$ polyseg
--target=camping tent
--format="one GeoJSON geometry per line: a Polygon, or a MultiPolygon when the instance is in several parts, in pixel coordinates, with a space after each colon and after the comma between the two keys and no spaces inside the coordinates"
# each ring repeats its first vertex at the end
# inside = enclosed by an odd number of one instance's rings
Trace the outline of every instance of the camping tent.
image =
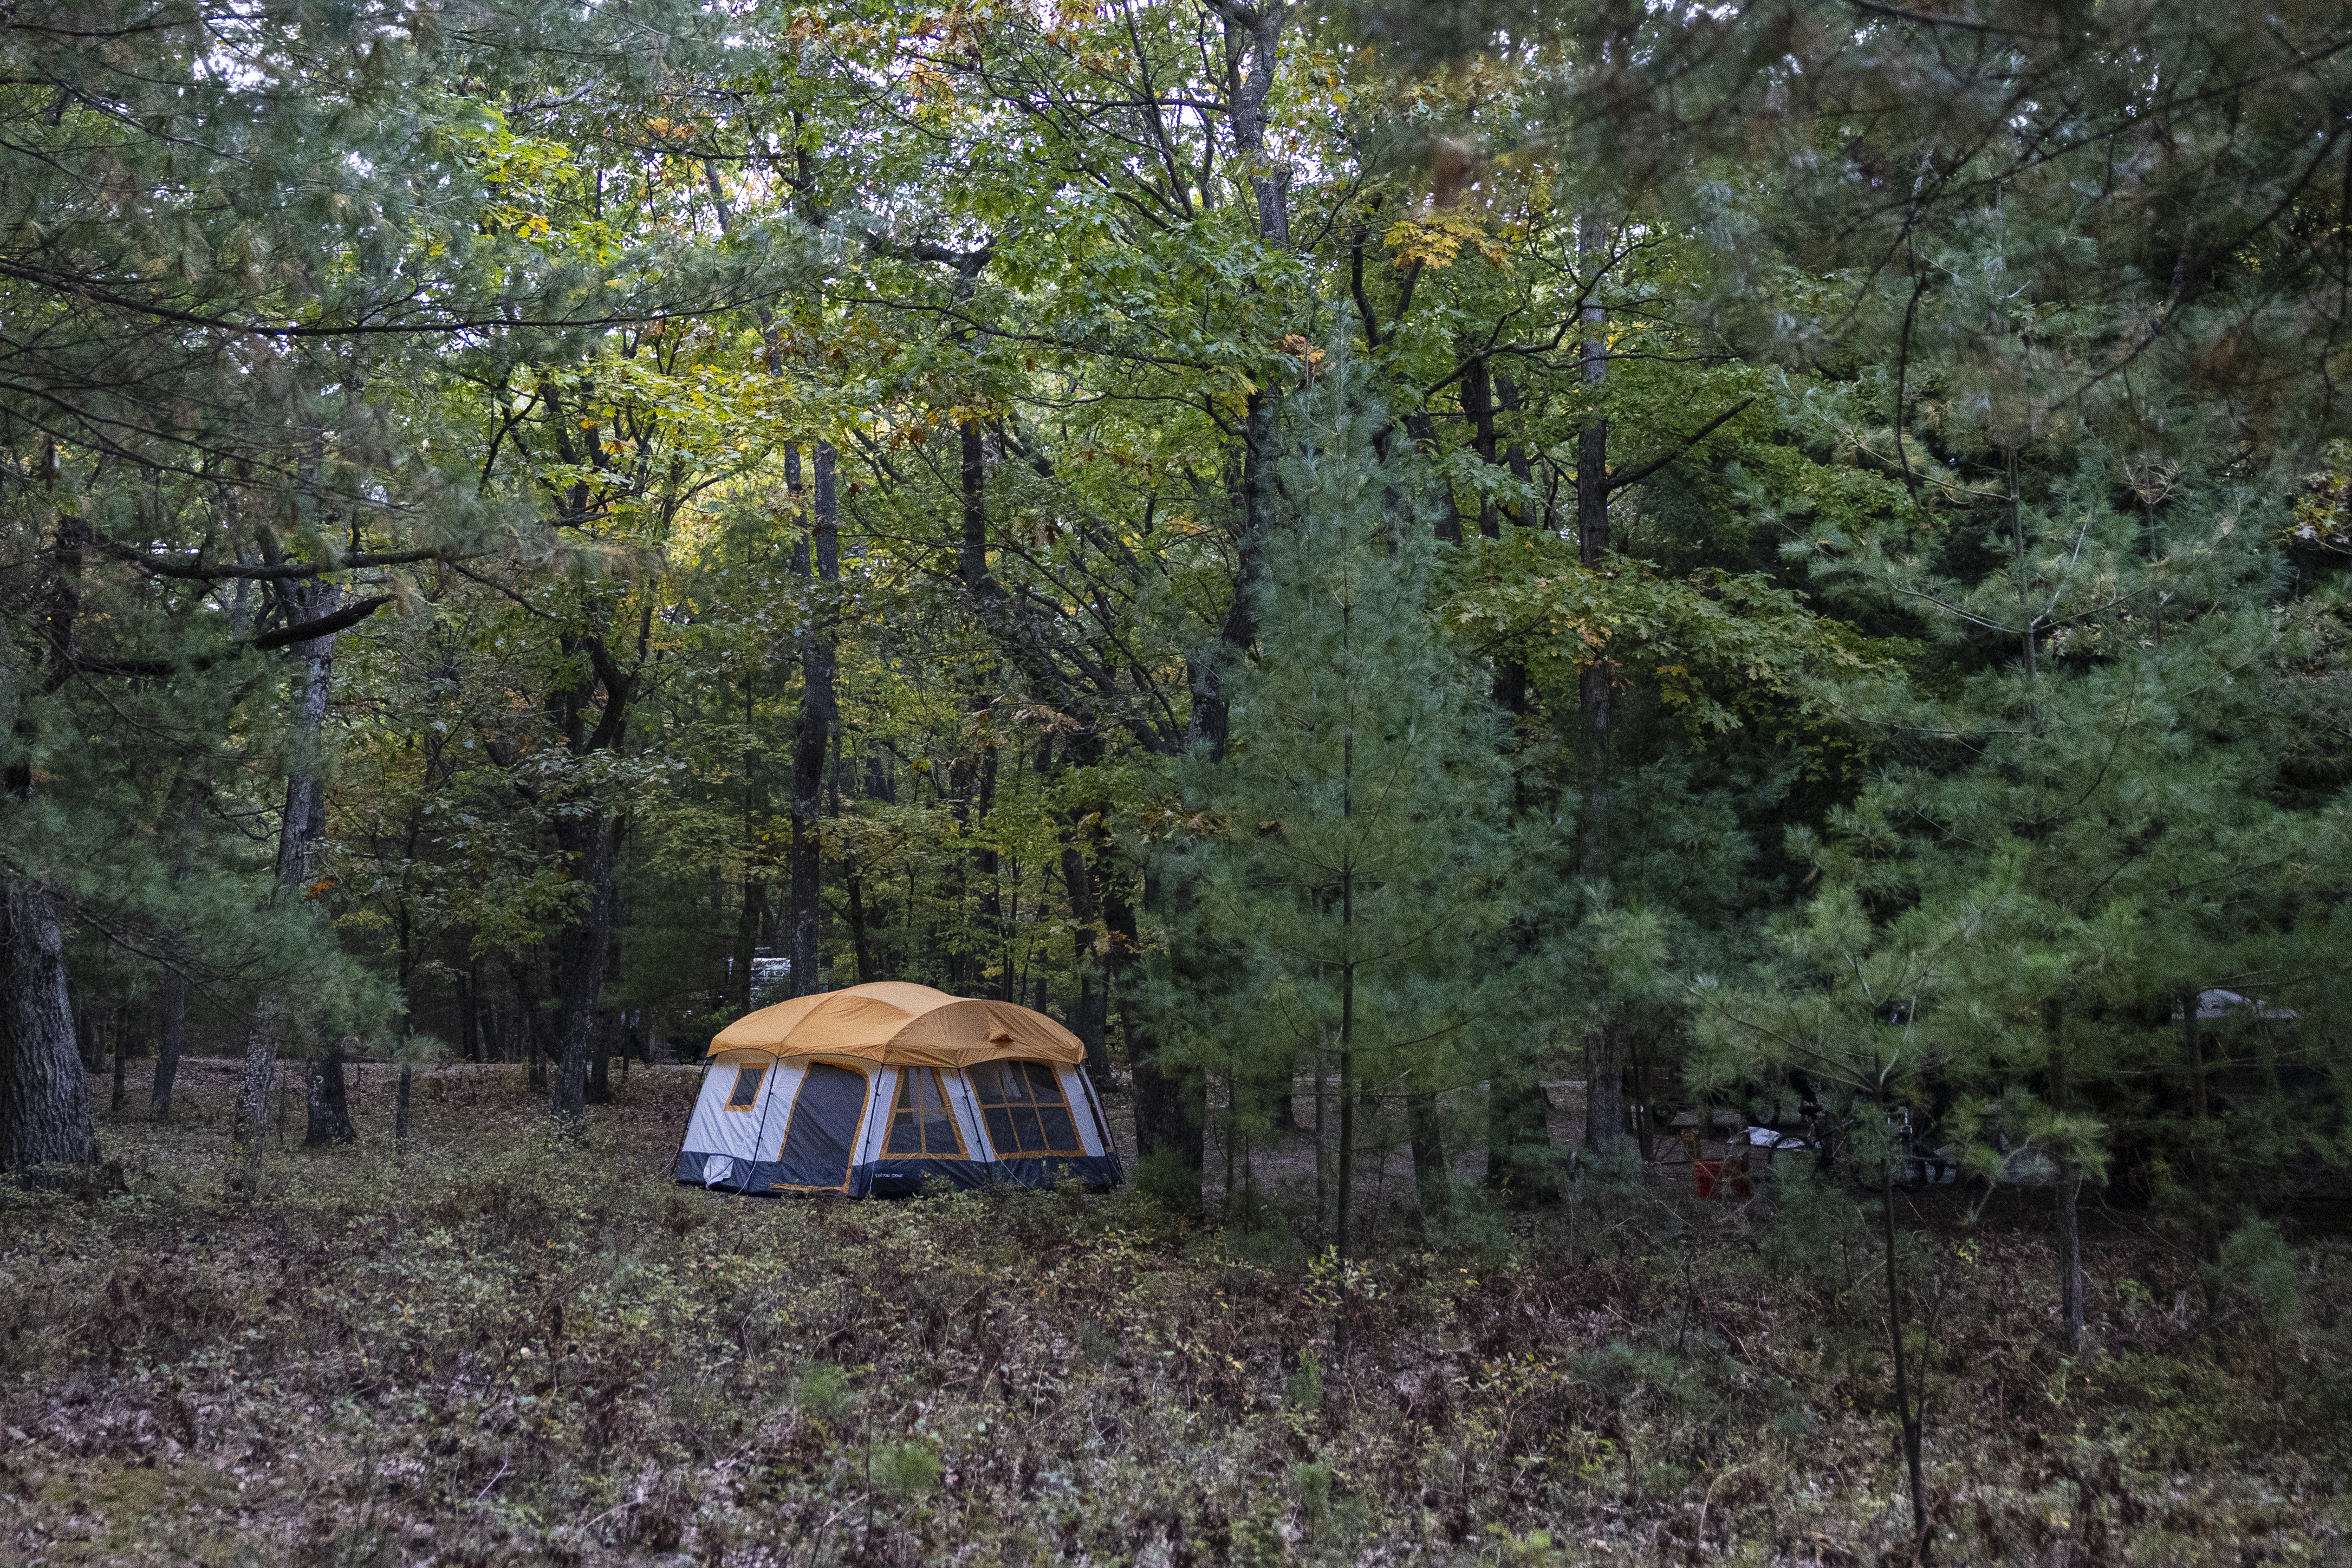
{"type": "Polygon", "coordinates": [[[913,1193],[929,1178],[967,1187],[1003,1182],[1044,1188],[1067,1174],[1097,1189],[1114,1186],[1122,1175],[1077,1038],[1039,1012],[1007,1002],[955,997],[917,983],[878,982],[796,998],[752,1012],[720,1031],[709,1046],[706,1078],[673,1172],[678,1181],[739,1193],[838,1192],[853,1197],[913,1193]]]}

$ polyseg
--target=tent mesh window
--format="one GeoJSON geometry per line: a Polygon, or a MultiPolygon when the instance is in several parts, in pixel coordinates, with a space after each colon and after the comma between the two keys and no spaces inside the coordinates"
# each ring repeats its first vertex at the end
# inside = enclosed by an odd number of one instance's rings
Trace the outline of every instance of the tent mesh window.
{"type": "Polygon", "coordinates": [[[1074,1120],[1055,1073],[1049,1066],[1038,1062],[1001,1061],[979,1064],[971,1070],[992,1143],[1000,1157],[1055,1155],[1079,1156],[1083,1154],[1074,1120]]]}
{"type": "Polygon", "coordinates": [[[937,1071],[927,1068],[901,1069],[886,1150],[887,1155],[965,1159],[966,1153],[937,1071]]]}
{"type": "Polygon", "coordinates": [[[754,1107],[761,1082],[767,1071],[764,1066],[747,1066],[739,1068],[726,1107],[730,1111],[748,1112],[754,1107]]]}
{"type": "Polygon", "coordinates": [[[845,1189],[849,1184],[854,1146],[865,1116],[868,1081],[865,1073],[829,1063],[810,1063],[801,1081],[774,1169],[782,1179],[770,1183],[772,1188],[845,1189]]]}

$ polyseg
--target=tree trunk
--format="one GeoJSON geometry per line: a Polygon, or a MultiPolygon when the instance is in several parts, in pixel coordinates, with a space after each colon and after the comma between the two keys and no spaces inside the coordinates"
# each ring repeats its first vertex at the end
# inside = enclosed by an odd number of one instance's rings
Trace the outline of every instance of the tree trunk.
{"type": "Polygon", "coordinates": [[[1584,1059],[1587,1076],[1585,1139],[1587,1150],[1596,1155],[1626,1142],[1626,1103],[1623,1092],[1624,1033],[1622,1026],[1609,1021],[1588,1032],[1584,1040],[1584,1059]]]}
{"type": "MultiPolygon", "coordinates": [[[[1531,459],[1525,444],[1515,434],[1504,452],[1503,461],[1515,479],[1523,486],[1532,488],[1534,476],[1531,459]]],[[[1509,377],[1498,374],[1494,378],[1496,392],[1503,413],[1517,413],[1523,410],[1524,402],[1518,389],[1509,377]]],[[[1530,522],[1522,505],[1505,509],[1506,515],[1512,523],[1525,525],[1530,522]]]]}
{"type": "MultiPolygon", "coordinates": [[[[293,717],[293,738],[277,857],[276,876],[280,899],[310,899],[316,874],[315,856],[324,834],[324,755],[334,638],[333,633],[293,645],[289,652],[300,664],[293,717]]],[[[311,1023],[303,1029],[310,1042],[306,1063],[307,1146],[356,1142],[356,1133],[350,1121],[340,1038],[311,1023]]],[[[308,621],[332,613],[343,596],[331,585],[298,581],[283,584],[280,592],[286,616],[291,622],[308,621]]],[[[276,1030],[260,1034],[275,1047],[276,1030]]]]}
{"type": "Polygon", "coordinates": [[[248,1199],[257,1197],[265,1153],[264,1126],[275,1071],[282,1024],[279,1006],[275,998],[265,997],[248,1030],[241,1066],[232,1133],[232,1149],[243,1158],[231,1168],[230,1187],[248,1199]]]}
{"type": "Polygon", "coordinates": [[[1538,1190],[1549,1171],[1549,1134],[1544,1117],[1541,1086],[1534,1064],[1522,1051],[1507,1042],[1493,1066],[1486,1100],[1486,1185],[1517,1197],[1538,1190]]]}
{"type": "MultiPolygon", "coordinates": [[[[1487,466],[1498,465],[1497,439],[1493,383],[1486,358],[1482,354],[1474,358],[1461,385],[1464,412],[1473,423],[1473,449],[1487,466]]],[[[1499,539],[1501,515],[1497,502],[1489,495],[1482,497],[1478,525],[1481,537],[1499,539]]]]}
{"type": "Polygon", "coordinates": [[[81,1070],[87,1074],[102,1072],[107,1063],[96,1009],[89,1006],[86,996],[79,995],[69,982],[68,1001],[70,1012],[75,1020],[77,1054],[81,1070]]]}
{"type": "Polygon", "coordinates": [[[612,1103],[614,1099],[610,1080],[610,1063],[614,1054],[615,1013],[609,1009],[598,1015],[595,1035],[596,1040],[585,1091],[585,1103],[601,1105],[612,1103]]]}
{"type": "Polygon", "coordinates": [[[163,977],[158,1051],[151,1094],[151,1114],[156,1121],[170,1121],[177,1070],[185,1044],[192,987],[183,968],[175,962],[163,977]]]}
{"type": "Polygon", "coordinates": [[[2056,1188],[2061,1279],[2061,1308],[2063,1337],[2068,1354],[2079,1354],[2084,1347],[2085,1311],[2078,1201],[2083,1177],[2080,1167],[2071,1162],[2062,1166],[2056,1188]]]}
{"type": "Polygon", "coordinates": [[[356,1143],[357,1134],[351,1119],[343,1070],[344,1057],[341,1038],[336,1037],[322,1050],[313,1050],[306,1065],[306,1098],[308,1115],[307,1146],[318,1146],[331,1143],[356,1143]]]}
{"type": "Polygon", "coordinates": [[[1329,1212],[1329,1160],[1327,1138],[1328,1064],[1325,1051],[1319,1043],[1313,1059],[1312,1074],[1314,1106],[1311,1128],[1314,1144],[1315,1213],[1315,1233],[1318,1239],[1329,1233],[1325,1229],[1327,1216],[1329,1212]]]}
{"type": "MultiPolygon", "coordinates": [[[[181,930],[170,944],[170,957],[163,976],[157,1057],[151,1092],[151,1115],[155,1121],[169,1122],[179,1060],[184,1049],[192,987],[185,969],[190,958],[188,932],[181,930]]],[[[177,789],[182,807],[178,845],[175,851],[174,881],[184,883],[192,874],[194,842],[201,829],[204,789],[184,774],[177,789]]]]}
{"type": "Polygon", "coordinates": [[[765,916],[766,884],[748,873],[740,883],[740,900],[731,954],[727,1001],[729,1011],[737,1018],[751,1009],[756,986],[753,970],[759,931],[765,916]]]}
{"type": "Polygon", "coordinates": [[[511,1041],[512,1059],[526,1065],[526,1085],[531,1092],[542,1091],[546,1085],[541,1034],[538,977],[534,960],[527,955],[511,957],[507,965],[514,1003],[507,1033],[511,1041]]]}
{"type": "MultiPolygon", "coordinates": [[[[1009,998],[1012,979],[1003,961],[999,855],[986,836],[992,806],[998,764],[994,735],[987,721],[992,695],[985,670],[974,670],[967,702],[977,759],[959,762],[955,774],[959,830],[978,841],[971,854],[971,872],[976,885],[977,910],[963,957],[971,966],[971,987],[986,996],[1009,998]]],[[[984,621],[995,617],[1004,591],[993,579],[987,563],[986,452],[983,430],[978,419],[965,419],[960,428],[961,535],[959,540],[959,571],[968,604],[984,621]]]]}
{"type": "MultiPolygon", "coordinates": [[[[1108,994],[1105,975],[1106,934],[1104,906],[1087,850],[1100,851],[1109,802],[1099,800],[1072,806],[1062,832],[1060,870],[1071,916],[1073,958],[1078,992],[1072,1009],[1071,1028],[1086,1046],[1086,1069],[1100,1080],[1108,1070],[1106,1040],[1108,994]]],[[[1104,749],[1091,708],[1072,715],[1080,727],[1062,752],[1062,764],[1070,770],[1089,768],[1099,762],[1104,749]]]]}
{"type": "Polygon", "coordinates": [[[2214,1203],[2216,1191],[2208,1105],[2208,1086],[2197,991],[2188,990],[2176,998],[2181,1019],[2181,1033],[2190,1119],[2189,1162],[2198,1205],[2197,1222],[2199,1253],[2209,1262],[2218,1262],[2221,1236],[2214,1203]]]}
{"type": "MultiPolygon", "coordinates": [[[[2062,1336],[2068,1354],[2080,1354],[2084,1343],[2085,1313],[2078,1203],[2083,1178],[2080,1164],[2071,1157],[2061,1162],[2055,1194],[2060,1263],[2062,1336]]],[[[2071,1086],[2063,1033],[2063,1003],[2054,999],[2043,1004],[2043,1019],[2050,1052],[2047,1072],[2051,1108],[2061,1116],[2071,1113],[2071,1086]]]]}
{"type": "MultiPolygon", "coordinates": [[[[24,1176],[41,1166],[87,1166],[97,1162],[98,1149],[67,979],[63,925],[53,893],[33,877],[0,869],[0,1172],[24,1176]]],[[[54,687],[69,675],[79,602],[82,524],[60,512],[56,517],[55,570],[47,620],[47,683],[54,687]]],[[[11,689],[17,672],[0,665],[0,690],[15,697],[14,730],[20,759],[7,767],[4,782],[6,803],[19,810],[31,805],[37,785],[30,758],[37,737],[30,708],[11,689]]],[[[14,663],[13,641],[0,634],[0,662],[14,663]]]]}
{"type": "Polygon", "coordinates": [[[1907,1354],[1904,1343],[1902,1299],[1894,1197],[1894,1157],[1885,1161],[1881,1175],[1885,1273],[1890,1346],[1892,1353],[1896,1407],[1907,1471],[1915,1529],[1915,1556],[1924,1563],[1927,1555],[1927,1519],[1923,1479],[1923,1438],[1924,1393],[1916,1403],[1909,1388],[1907,1354]]]}
{"type": "Polygon", "coordinates": [[[1416,1090],[1406,1096],[1407,1130],[1411,1145],[1417,1207],[1424,1228],[1442,1221],[1450,1208],[1450,1176],[1444,1145],[1442,1118],[1435,1092],[1416,1090]]]}
{"type": "Polygon", "coordinates": [[[820,441],[814,450],[814,552],[816,580],[807,632],[802,639],[803,695],[793,736],[789,924],[791,994],[798,998],[821,989],[821,810],[825,762],[837,715],[835,687],[838,563],[838,515],[835,449],[820,441]]]}
{"type": "MultiPolygon", "coordinates": [[[[1102,892],[1111,953],[1109,982],[1115,990],[1129,1061],[1139,1157],[1164,1149],[1172,1150],[1183,1169],[1197,1176],[1205,1165],[1205,1116],[1201,1113],[1199,1086],[1162,1071],[1136,979],[1140,955],[1134,908],[1118,879],[1106,879],[1102,892]]],[[[1146,876],[1145,898],[1157,897],[1157,878],[1146,876]]]]}
{"type": "Polygon", "coordinates": [[[112,1082],[109,1113],[120,1116],[127,1107],[128,1097],[127,1082],[126,1040],[129,1033],[118,1009],[112,1031],[112,1082]]]}
{"type": "Polygon", "coordinates": [[[865,984],[881,977],[874,961],[871,932],[865,905],[863,882],[854,860],[845,859],[841,873],[845,918],[848,926],[856,983],[865,984]]]}
{"type": "Polygon", "coordinates": [[[591,810],[582,817],[561,820],[557,835],[577,878],[590,891],[585,910],[559,935],[557,948],[558,1059],[551,1102],[551,1115],[576,1130],[584,1125],[586,1077],[590,1056],[598,1045],[599,1003],[606,959],[613,897],[613,873],[619,831],[618,818],[602,810],[591,810]]]}
{"type": "MultiPolygon", "coordinates": [[[[1253,601],[1261,540],[1273,520],[1276,402],[1263,391],[1252,391],[1245,405],[1239,499],[1240,528],[1234,593],[1215,653],[1193,664],[1193,731],[1207,742],[1213,760],[1223,758],[1231,723],[1225,670],[1246,656],[1255,638],[1253,601]]],[[[1287,249],[1290,169],[1266,153],[1267,100],[1277,70],[1279,34],[1287,7],[1274,1],[1216,0],[1215,8],[1223,25],[1234,164],[1249,172],[1260,243],[1274,250],[1287,249]]]]}
{"type": "MultiPolygon", "coordinates": [[[[1612,782],[1610,758],[1611,683],[1604,650],[1595,650],[1579,673],[1579,697],[1584,798],[1578,821],[1579,875],[1595,885],[1603,885],[1609,871],[1608,824],[1612,782]]],[[[1586,1142],[1589,1152],[1601,1154],[1624,1138],[1623,1027],[1606,1020],[1587,1033],[1584,1043],[1587,1097],[1586,1142]]],[[[1577,485],[1577,527],[1580,564],[1599,571],[1609,549],[1608,423],[1597,408],[1588,413],[1580,435],[1577,485]]],[[[1597,398],[1606,381],[1605,311],[1595,302],[1583,308],[1582,375],[1589,393],[1597,398]]],[[[1601,253],[1600,225],[1588,218],[1580,240],[1587,257],[1601,253]]]]}
{"type": "Polygon", "coordinates": [[[409,1139],[413,1066],[404,1062],[401,1069],[396,1095],[394,1133],[396,1163],[404,1163],[409,1139]]]}
{"type": "Polygon", "coordinates": [[[467,1062],[478,1062],[485,1059],[481,1042],[480,1012],[478,999],[479,979],[479,960],[478,956],[470,958],[467,969],[457,977],[461,1059],[467,1062]]]}
{"type": "MultiPolygon", "coordinates": [[[[1335,1239],[1335,1256],[1339,1263],[1339,1301],[1335,1338],[1341,1363],[1346,1364],[1351,1345],[1351,1321],[1348,1272],[1352,1239],[1352,1176],[1355,1150],[1356,1100],[1353,1061],[1354,966],[1350,963],[1342,966],[1340,1021],[1338,1046],[1339,1071],[1339,1133],[1335,1239]]],[[[1343,901],[1351,901],[1352,883],[1343,879],[1343,901]]]]}
{"type": "Polygon", "coordinates": [[[88,1166],[97,1162],[99,1150],[67,988],[64,932],[53,895],[37,883],[20,875],[0,873],[0,1171],[23,1176],[44,1166],[88,1166]]]}

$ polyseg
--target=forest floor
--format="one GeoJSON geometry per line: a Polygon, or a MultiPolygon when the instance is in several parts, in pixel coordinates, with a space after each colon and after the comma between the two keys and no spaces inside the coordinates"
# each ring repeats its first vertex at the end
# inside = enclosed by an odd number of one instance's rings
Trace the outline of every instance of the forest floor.
{"type": "MultiPolygon", "coordinates": [[[[441,1068],[420,1077],[406,1160],[393,1158],[390,1069],[355,1069],[356,1148],[302,1151],[299,1102],[254,1203],[225,1193],[229,1062],[189,1062],[174,1123],[101,1116],[113,1178],[85,1192],[0,1190],[0,1562],[17,1563],[1910,1563],[1915,1548],[1890,1404],[1875,1222],[1853,1193],[1785,1172],[1743,1202],[1700,1203],[1678,1166],[1618,1191],[1507,1213],[1474,1205],[1434,1237],[1400,1212],[1410,1176],[1374,1174],[1370,1260],[1343,1281],[1267,1208],[1203,1224],[1135,1195],[972,1193],[908,1203],[727,1200],[666,1179],[697,1080],[689,1069],[635,1070],[578,1145],[553,1139],[519,1068],[441,1068]]],[[[2345,1563],[2352,1523],[2352,1247],[2294,1236],[2257,1283],[2208,1271],[2134,1214],[2097,1210],[2088,1237],[2090,1347],[2060,1355],[2047,1215],[2012,1195],[1973,1219],[1948,1188],[1898,1202],[1907,1290],[1930,1309],[1926,1456],[1932,1559],[1942,1563],[2345,1563]]]]}

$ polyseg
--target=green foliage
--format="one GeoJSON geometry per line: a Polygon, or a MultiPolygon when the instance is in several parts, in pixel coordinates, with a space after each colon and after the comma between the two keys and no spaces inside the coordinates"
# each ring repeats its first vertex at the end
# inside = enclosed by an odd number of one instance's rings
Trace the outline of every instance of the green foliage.
{"type": "Polygon", "coordinates": [[[1393,500],[1422,486],[1419,476],[1373,449],[1385,417],[1368,401],[1367,372],[1340,348],[1325,365],[1318,388],[1293,400],[1283,423],[1282,517],[1257,544],[1264,577],[1253,589],[1260,634],[1254,660],[1229,672],[1234,740],[1223,755],[1198,750],[1183,776],[1189,829],[1164,852],[1165,877],[1186,891],[1197,925],[1173,937],[1187,946],[1186,968],[1171,975],[1165,1025],[1190,1064],[1257,1092],[1241,1113],[1262,1122],[1265,1084],[1287,1085],[1297,1072],[1358,1074],[1392,1092],[1428,1097],[1465,1078],[1489,982],[1476,948],[1508,919],[1500,810],[1506,779],[1494,716],[1458,653],[1440,637],[1430,601],[1434,553],[1424,520],[1393,500]]]}
{"type": "Polygon", "coordinates": [[[872,1461],[875,1479],[889,1494],[903,1500],[921,1497],[938,1484],[945,1467],[937,1451],[928,1443],[912,1441],[882,1446],[876,1451],[872,1461]]]}
{"type": "Polygon", "coordinates": [[[2250,1313],[2265,1333],[2275,1337],[2293,1326],[2304,1311],[2304,1291],[2295,1260],[2274,1223],[2255,1219],[2235,1228],[2222,1243],[2214,1281],[2225,1299],[2250,1313]]]}
{"type": "Polygon", "coordinates": [[[1163,1146],[1139,1157],[1132,1179],[1137,1195],[1168,1214],[1182,1217],[1196,1213],[1200,1203],[1198,1176],[1187,1169],[1181,1150],[1163,1146]]]}
{"type": "Polygon", "coordinates": [[[1324,1385],[1319,1362],[1311,1347],[1301,1352],[1297,1367],[1290,1374],[1284,1385],[1283,1397],[1285,1409],[1310,1416],[1319,1409],[1323,1402],[1324,1385]]]}
{"type": "Polygon", "coordinates": [[[802,1370],[795,1389],[795,1400],[803,1416],[822,1426],[838,1426],[852,1409],[847,1382],[840,1367],[820,1362],[812,1364],[802,1370]]]}

